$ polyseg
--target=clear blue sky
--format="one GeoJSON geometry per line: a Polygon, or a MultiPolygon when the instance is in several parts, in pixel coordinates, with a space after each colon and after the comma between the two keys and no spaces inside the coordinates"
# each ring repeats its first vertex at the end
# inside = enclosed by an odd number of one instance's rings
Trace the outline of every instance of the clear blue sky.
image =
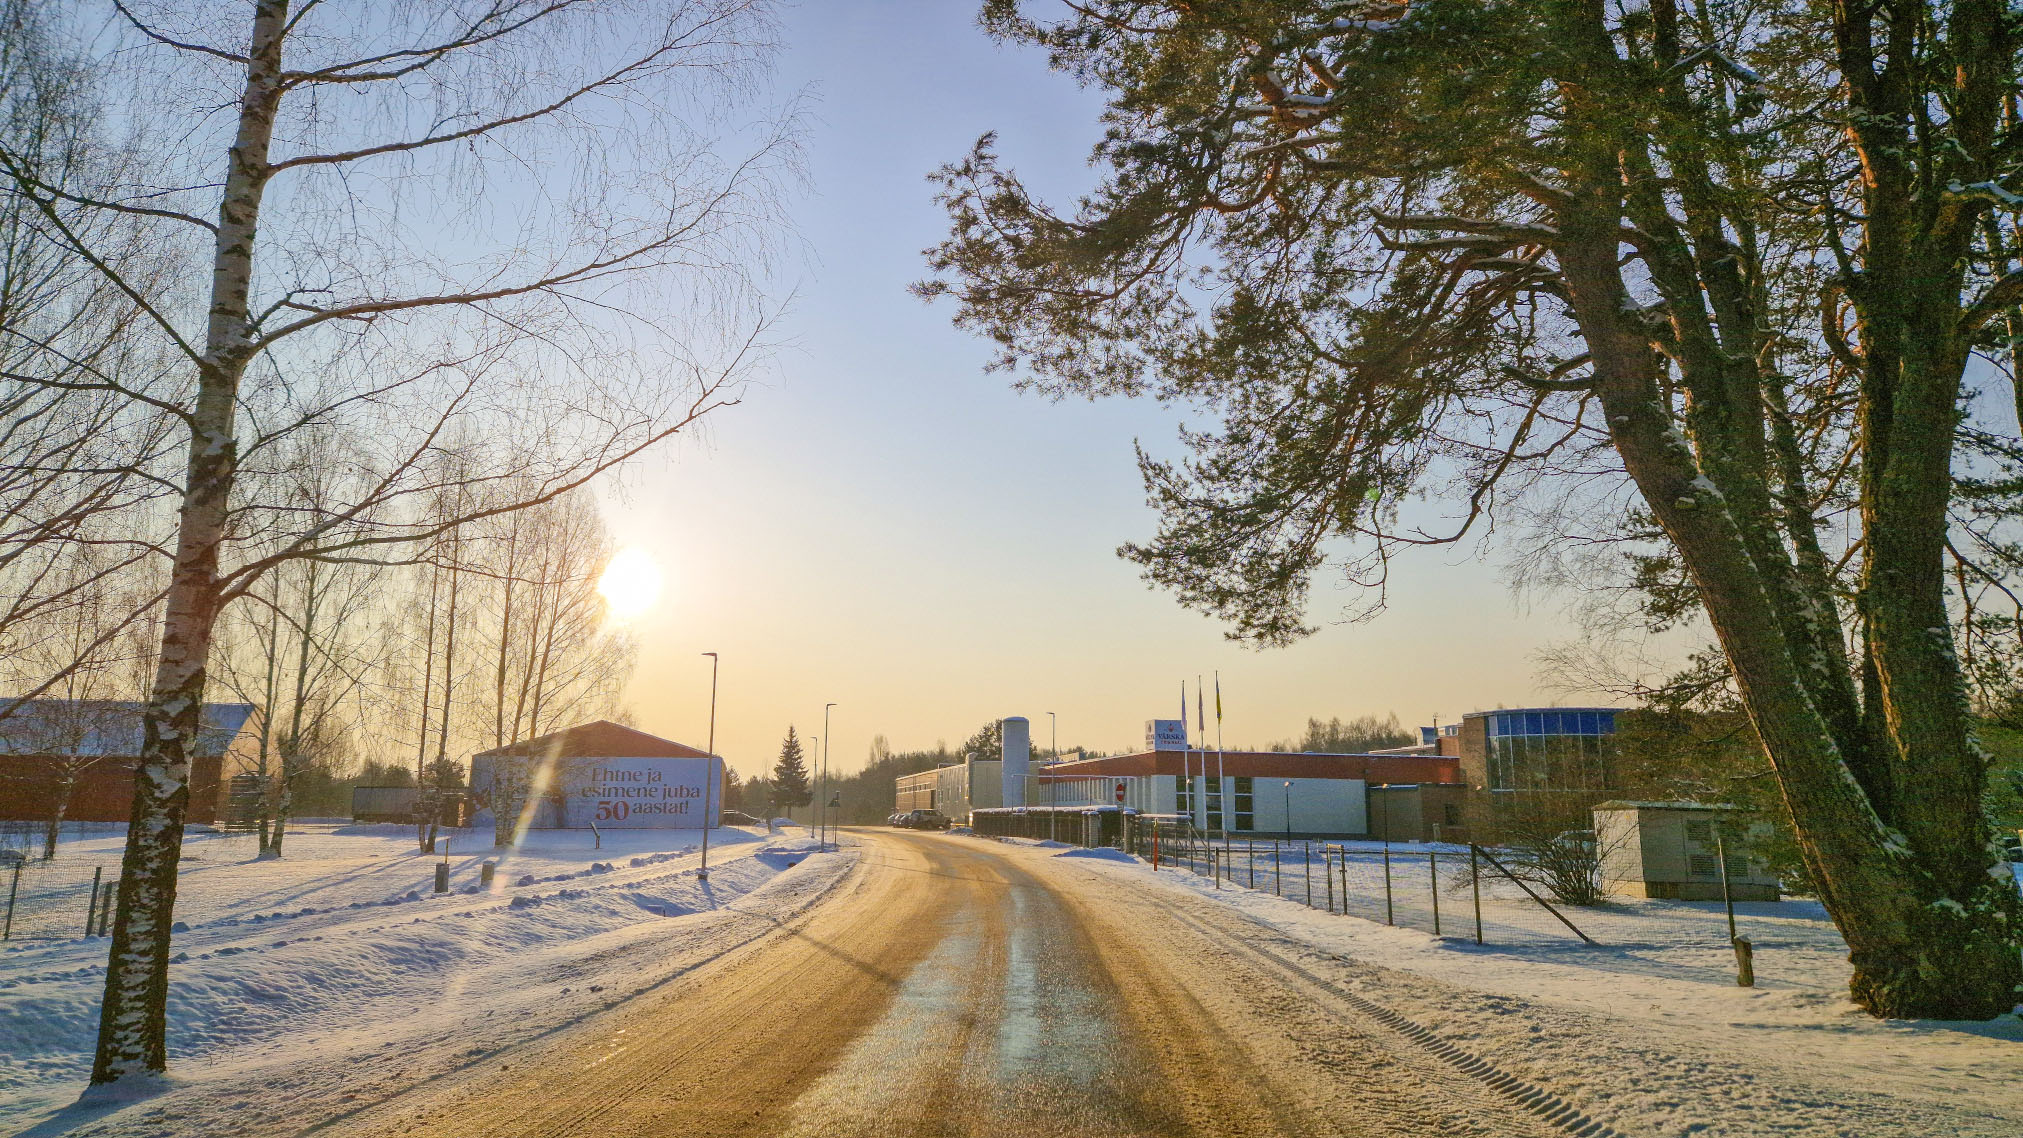
{"type": "MultiPolygon", "coordinates": [[[[1307,717],[1396,711],[1408,726],[1491,706],[1584,699],[1548,689],[1532,653],[1569,634],[1556,610],[1522,614],[1494,565],[1455,549],[1416,553],[1394,580],[1392,608],[1372,624],[1330,626],[1293,649],[1258,652],[1225,641],[1218,626],[1146,587],[1114,548],[1153,529],[1131,451],[1134,437],[1167,449],[1180,417],[1149,402],[1059,403],[1011,393],[1004,376],[983,374],[984,347],[905,291],[946,224],[924,176],[991,129],[1026,180],[1063,199],[1087,183],[1098,101],[1030,53],[994,45],[974,25],[975,5],[961,0],[849,0],[789,8],[780,83],[812,92],[807,151],[813,186],[793,220],[808,251],[790,332],[796,343],[746,401],[639,471],[608,511],[621,542],[647,550],[666,570],[667,594],[639,627],[646,644],[629,700],[643,728],[700,744],[707,733],[708,649],[723,654],[718,748],[746,774],[769,767],[787,725],[818,733],[823,703],[835,700],[833,765],[859,767],[874,733],[901,749],[956,743],[988,719],[1026,714],[1041,745],[1057,711],[1063,746],[1135,747],[1145,719],[1175,713],[1180,682],[1221,670],[1230,745],[1296,736],[1307,717]]],[[[1332,618],[1343,600],[1325,577],[1315,596],[1315,620],[1332,618]]]]}

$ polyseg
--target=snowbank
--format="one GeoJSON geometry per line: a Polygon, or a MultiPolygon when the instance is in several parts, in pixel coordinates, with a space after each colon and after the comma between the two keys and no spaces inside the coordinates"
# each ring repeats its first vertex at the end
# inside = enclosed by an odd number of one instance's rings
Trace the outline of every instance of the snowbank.
{"type": "Polygon", "coordinates": [[[1118,849],[1105,847],[1089,849],[1079,848],[1070,848],[1052,856],[1059,858],[1077,858],[1119,862],[1127,864],[1139,864],[1138,859],[1118,849]]]}
{"type": "MultiPolygon", "coordinates": [[[[502,1015],[589,1009],[623,998],[662,976],[660,943],[693,921],[808,872],[795,869],[812,858],[824,868],[804,890],[833,880],[850,854],[817,853],[801,831],[770,838],[761,830],[722,829],[712,834],[709,881],[698,881],[697,834],[677,831],[617,831],[602,837],[570,831],[534,832],[518,850],[494,851],[485,832],[449,831],[452,892],[432,893],[437,856],[418,854],[409,826],[291,827],[284,860],[226,856],[224,843],[191,843],[182,867],[172,961],[169,1042],[174,1073],[185,1079],[274,1057],[338,1053],[400,1035],[403,1029],[502,1015]],[[497,862],[493,886],[480,887],[480,865],[497,862]]],[[[74,938],[8,942],[0,952],[0,1133],[13,1121],[72,1100],[89,1069],[107,940],[74,938]]],[[[70,857],[117,859],[117,837],[70,846],[70,857]]]]}
{"type": "Polygon", "coordinates": [[[1989,1022],[1879,1021],[1849,1000],[1847,948],[1821,907],[1811,900],[1736,904],[1737,931],[1755,942],[1756,987],[1739,988],[1722,904],[1619,898],[1603,908],[1565,910],[1600,946],[1591,948],[1515,889],[1489,887],[1482,902],[1485,945],[1475,944],[1471,893],[1442,891],[1443,937],[1430,933],[1424,891],[1408,905],[1406,874],[1398,874],[1395,916],[1420,927],[1386,926],[1380,869],[1372,892],[1350,865],[1350,916],[1327,912],[1318,858],[1314,869],[1314,909],[1304,905],[1305,867],[1288,853],[1279,898],[1262,870],[1257,891],[1169,867],[1160,870],[1114,851],[1092,850],[1033,859],[1087,875],[1090,888],[1140,890],[1221,908],[1227,927],[1282,936],[1329,959],[1385,968],[1392,979],[1363,989],[1466,1049],[1523,1064],[1525,1076],[1549,1084],[1588,1086],[1627,1130],[1657,1134],[1738,1134],[1845,1135],[1857,1100],[1898,1099],[1932,1115],[1958,1118],[1957,1133],[2014,1133],[2023,1116],[2023,1020],[2011,1014],[1989,1022]],[[1680,1095],[1695,1078],[1722,1089],[1721,1122],[1707,1126],[1709,1102],[1680,1095]],[[1792,1114],[1791,1103],[1819,1093],[1837,1110],[1792,1114]],[[1734,1085],[1735,1067],[1747,1072],[1747,1085],[1734,1085]]]}

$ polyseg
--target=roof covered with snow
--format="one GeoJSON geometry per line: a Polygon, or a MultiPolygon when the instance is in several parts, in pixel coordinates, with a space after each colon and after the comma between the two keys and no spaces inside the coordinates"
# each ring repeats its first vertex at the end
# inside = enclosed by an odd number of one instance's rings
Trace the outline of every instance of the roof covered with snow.
{"type": "MultiPolygon", "coordinates": [[[[138,756],[142,750],[144,704],[135,701],[38,699],[23,701],[0,721],[0,755],[67,755],[121,757],[138,756]]],[[[202,709],[202,728],[192,757],[220,756],[252,721],[254,706],[242,703],[208,703],[202,709]]]]}

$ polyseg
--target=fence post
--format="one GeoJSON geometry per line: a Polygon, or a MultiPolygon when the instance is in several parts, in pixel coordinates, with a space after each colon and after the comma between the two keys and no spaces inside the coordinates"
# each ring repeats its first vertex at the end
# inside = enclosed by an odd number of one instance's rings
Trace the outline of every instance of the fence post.
{"type": "Polygon", "coordinates": [[[1475,938],[1478,945],[1483,944],[1479,881],[1479,861],[1475,847],[1471,842],[1470,849],[1471,886],[1473,897],[1475,928],[1475,938]]]}
{"type": "Polygon", "coordinates": [[[1247,839],[1246,843],[1247,849],[1247,887],[1254,890],[1255,886],[1256,852],[1254,839],[1247,839]]]}
{"type": "Polygon", "coordinates": [[[1323,875],[1326,894],[1327,908],[1330,914],[1334,913],[1333,865],[1332,859],[1325,845],[1323,851],[1323,875]]]}
{"type": "Polygon", "coordinates": [[[1724,905],[1731,943],[1737,939],[1737,932],[1724,843],[1716,822],[1715,837],[1724,905]]]}
{"type": "Polygon", "coordinates": [[[1305,882],[1305,903],[1308,908],[1312,908],[1311,840],[1303,840],[1303,867],[1305,882]]]}
{"type": "Polygon", "coordinates": [[[14,866],[4,921],[4,925],[0,925],[0,940],[11,939],[11,925],[22,867],[22,862],[16,862],[14,866]]]}
{"type": "Polygon", "coordinates": [[[1534,901],[1554,916],[1566,927],[1591,946],[1597,944],[1548,902],[1541,897],[1522,880],[1513,874],[1492,854],[1477,846],[1481,856],[1528,895],[1534,901]]]}
{"type": "Polygon", "coordinates": [[[1391,864],[1387,838],[1383,847],[1383,860],[1386,908],[1386,925],[1394,925],[1393,885],[1392,881],[1391,864]]]}
{"type": "Polygon", "coordinates": [[[1222,885],[1220,856],[1220,852],[1211,845],[1209,849],[1211,874],[1214,882],[1215,889],[1219,891],[1222,885]]]}
{"type": "Polygon", "coordinates": [[[103,866],[95,867],[90,896],[88,901],[84,935],[88,937],[93,935],[98,905],[98,900],[101,884],[103,866]]]}
{"type": "Polygon", "coordinates": [[[113,901],[120,883],[120,878],[115,878],[112,882],[108,883],[102,895],[100,903],[99,930],[99,936],[110,936],[110,923],[113,907],[113,901]]]}
{"type": "Polygon", "coordinates": [[[1737,985],[1744,987],[1754,987],[1753,958],[1753,942],[1747,937],[1737,936],[1732,942],[1737,961],[1738,968],[1737,985]]]}
{"type": "Polygon", "coordinates": [[[1342,915],[1348,915],[1348,908],[1349,892],[1347,878],[1347,850],[1342,848],[1339,868],[1341,887],[1341,906],[1342,915]]]}
{"type": "Polygon", "coordinates": [[[1436,937],[1441,935],[1441,925],[1438,896],[1439,888],[1439,883],[1437,871],[1437,850],[1429,848],[1429,873],[1431,880],[1431,887],[1433,926],[1433,930],[1436,937]]]}
{"type": "Polygon", "coordinates": [[[1282,859],[1281,848],[1279,839],[1274,839],[1274,891],[1276,896],[1282,897],[1282,859]]]}

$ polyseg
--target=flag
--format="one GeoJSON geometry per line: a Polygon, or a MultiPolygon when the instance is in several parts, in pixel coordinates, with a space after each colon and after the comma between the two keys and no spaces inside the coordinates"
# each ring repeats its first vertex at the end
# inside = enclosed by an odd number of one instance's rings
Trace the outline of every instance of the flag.
{"type": "Polygon", "coordinates": [[[1223,720],[1223,711],[1219,683],[1219,671],[1216,675],[1215,688],[1217,699],[1216,703],[1218,724],[1223,720]]]}
{"type": "Polygon", "coordinates": [[[1183,680],[1181,685],[1180,700],[1180,709],[1181,713],[1179,719],[1183,727],[1184,732],[1186,726],[1185,701],[1185,685],[1183,680]]]}
{"type": "Polygon", "coordinates": [[[1205,741],[1206,735],[1205,710],[1205,695],[1199,675],[1197,681],[1197,726],[1205,741]]]}

